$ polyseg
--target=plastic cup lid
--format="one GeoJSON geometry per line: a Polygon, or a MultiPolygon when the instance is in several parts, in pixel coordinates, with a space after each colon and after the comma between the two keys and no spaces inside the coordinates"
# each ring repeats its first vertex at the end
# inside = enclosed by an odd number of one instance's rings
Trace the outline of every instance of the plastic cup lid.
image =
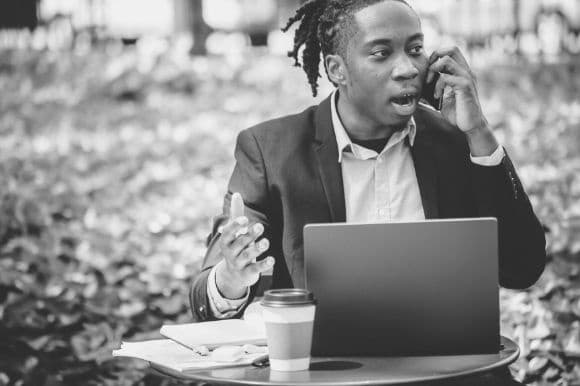
{"type": "Polygon", "coordinates": [[[261,304],[268,307],[279,307],[298,306],[316,304],[313,293],[305,289],[298,289],[290,288],[288,289],[277,289],[265,291],[261,304]]]}

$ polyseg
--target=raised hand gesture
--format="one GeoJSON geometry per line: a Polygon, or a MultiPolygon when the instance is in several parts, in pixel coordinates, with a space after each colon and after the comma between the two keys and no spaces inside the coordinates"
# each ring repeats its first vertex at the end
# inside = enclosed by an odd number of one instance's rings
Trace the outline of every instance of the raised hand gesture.
{"type": "Polygon", "coordinates": [[[233,299],[242,297],[250,286],[257,282],[261,273],[271,269],[275,261],[273,257],[269,256],[258,262],[256,258],[267,251],[270,245],[267,238],[258,239],[264,231],[264,226],[260,223],[250,224],[248,219],[244,214],[244,204],[240,193],[233,193],[231,201],[230,218],[226,225],[220,230],[222,234],[218,241],[219,255],[223,261],[216,270],[216,280],[218,289],[226,298],[233,299]]]}

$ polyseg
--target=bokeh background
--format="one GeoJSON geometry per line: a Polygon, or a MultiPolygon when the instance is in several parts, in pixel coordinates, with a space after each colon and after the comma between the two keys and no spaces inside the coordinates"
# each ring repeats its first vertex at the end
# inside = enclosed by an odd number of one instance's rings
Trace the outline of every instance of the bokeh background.
{"type": "MultiPolygon", "coordinates": [[[[278,30],[301,2],[295,0],[3,0],[0,4],[0,385],[177,385],[182,383],[153,373],[139,360],[111,358],[120,341],[156,338],[161,324],[190,322],[187,289],[200,267],[211,217],[219,212],[233,162],[233,148],[237,132],[262,120],[302,110],[329,94],[331,86],[322,78],[319,98],[312,98],[305,76],[285,55],[293,39],[278,30]]],[[[501,291],[502,333],[517,341],[523,353],[511,369],[516,379],[538,385],[580,385],[580,0],[411,0],[422,17],[428,51],[443,45],[460,45],[477,75],[484,112],[496,133],[512,157],[547,234],[549,263],[539,283],[524,291],[501,291]]]]}

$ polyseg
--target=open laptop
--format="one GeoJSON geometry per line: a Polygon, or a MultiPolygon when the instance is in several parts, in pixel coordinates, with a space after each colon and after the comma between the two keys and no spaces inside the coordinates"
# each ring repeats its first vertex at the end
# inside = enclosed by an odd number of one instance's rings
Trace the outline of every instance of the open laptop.
{"type": "Polygon", "coordinates": [[[307,288],[313,292],[318,301],[314,327],[312,354],[316,356],[397,356],[481,354],[498,353],[500,347],[497,220],[493,218],[477,218],[367,224],[343,223],[306,225],[304,229],[304,242],[307,288]]]}

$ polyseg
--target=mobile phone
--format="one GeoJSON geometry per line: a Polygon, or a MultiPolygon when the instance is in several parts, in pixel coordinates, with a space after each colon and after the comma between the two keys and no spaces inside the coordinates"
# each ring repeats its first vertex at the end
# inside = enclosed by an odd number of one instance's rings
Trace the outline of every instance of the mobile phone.
{"type": "Polygon", "coordinates": [[[423,88],[421,98],[430,105],[437,110],[441,110],[441,98],[435,98],[434,94],[436,82],[437,82],[440,76],[438,72],[435,72],[433,78],[431,82],[425,84],[423,88]]]}

